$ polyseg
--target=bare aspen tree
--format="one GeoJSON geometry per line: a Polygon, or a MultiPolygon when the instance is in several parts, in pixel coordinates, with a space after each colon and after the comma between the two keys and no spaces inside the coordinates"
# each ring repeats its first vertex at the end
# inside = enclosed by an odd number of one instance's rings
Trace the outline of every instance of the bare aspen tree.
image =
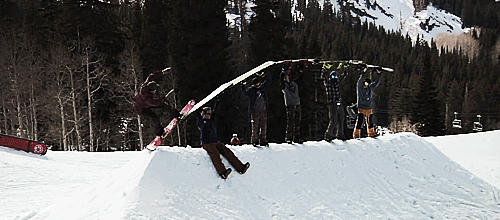
{"type": "Polygon", "coordinates": [[[87,110],[90,152],[96,151],[94,144],[94,130],[93,115],[92,111],[94,107],[94,103],[93,99],[95,92],[101,89],[104,78],[106,77],[108,72],[104,66],[103,63],[104,58],[101,53],[98,52],[94,45],[94,40],[89,39],[85,39],[83,42],[82,47],[84,51],[82,51],[82,64],[84,68],[83,72],[85,79],[85,85],[87,104],[87,110]]]}
{"type": "MultiPolygon", "coordinates": [[[[68,129],[67,108],[68,102],[71,101],[70,94],[72,90],[71,82],[69,79],[69,74],[71,70],[70,66],[72,62],[70,53],[71,49],[60,44],[54,46],[49,52],[50,57],[46,69],[49,78],[52,83],[48,86],[49,90],[49,100],[54,99],[54,106],[53,104],[54,111],[60,119],[60,126],[55,126],[61,128],[56,130],[54,136],[58,136],[61,141],[62,149],[65,151],[70,150],[68,140],[68,135],[76,129],[68,129]]],[[[51,107],[50,105],[46,107],[51,107]]]]}
{"type": "Polygon", "coordinates": [[[80,118],[78,110],[79,108],[77,105],[77,90],[75,80],[75,70],[68,66],[66,66],[68,72],[70,77],[70,97],[73,115],[73,119],[74,129],[76,133],[77,142],[76,143],[77,150],[83,150],[81,149],[80,149],[82,145],[83,144],[82,139],[80,132],[80,118]]]}
{"type": "MultiPolygon", "coordinates": [[[[117,92],[122,96],[117,96],[124,100],[127,106],[123,106],[124,109],[130,109],[130,111],[123,111],[126,112],[130,112],[130,115],[125,115],[121,116],[124,120],[131,121],[136,115],[137,123],[137,133],[138,133],[140,149],[144,149],[144,145],[142,125],[142,121],[140,115],[136,114],[133,109],[134,101],[135,94],[139,91],[142,81],[143,76],[140,55],[140,53],[136,45],[132,42],[128,42],[123,52],[119,57],[121,73],[123,77],[119,79],[114,83],[117,88],[117,92]]],[[[130,129],[134,131],[132,127],[127,126],[127,130],[130,129]]]]}
{"type": "Polygon", "coordinates": [[[28,40],[22,29],[11,31],[4,39],[2,46],[3,62],[5,62],[7,83],[6,88],[10,88],[11,97],[10,101],[15,112],[16,124],[12,123],[11,128],[13,134],[22,137],[27,137],[27,135],[24,106],[25,97],[25,85],[27,73],[25,67],[23,66],[27,64],[26,59],[29,59],[28,54],[28,40]]]}

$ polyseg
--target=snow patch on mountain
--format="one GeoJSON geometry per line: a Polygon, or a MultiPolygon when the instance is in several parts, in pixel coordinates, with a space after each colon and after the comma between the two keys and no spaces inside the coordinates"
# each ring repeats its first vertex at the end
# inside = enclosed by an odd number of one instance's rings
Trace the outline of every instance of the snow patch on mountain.
{"type": "MultiPolygon", "coordinates": [[[[353,16],[358,17],[363,21],[367,21],[383,27],[389,31],[400,31],[402,35],[408,34],[414,41],[419,37],[429,42],[433,39],[435,40],[439,35],[446,34],[458,35],[469,31],[469,28],[462,28],[462,23],[461,18],[446,11],[437,8],[432,5],[428,5],[425,9],[418,11],[415,9],[413,0],[343,0],[345,1],[330,0],[335,11],[346,10],[350,12],[353,16]]],[[[229,27],[235,27],[241,25],[240,15],[232,13],[228,11],[227,16],[229,27]]],[[[298,8],[298,0],[292,1],[292,15],[296,20],[300,20],[304,17],[298,8]]],[[[251,8],[255,6],[252,2],[245,7],[247,11],[246,18],[249,20],[253,13],[251,8]]],[[[319,5],[324,6],[324,0],[319,0],[319,5]]]]}

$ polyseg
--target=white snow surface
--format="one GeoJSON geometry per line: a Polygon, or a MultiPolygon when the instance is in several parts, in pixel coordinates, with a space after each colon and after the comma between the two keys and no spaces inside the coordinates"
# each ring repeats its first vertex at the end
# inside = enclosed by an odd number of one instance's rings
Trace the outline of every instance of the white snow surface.
{"type": "Polygon", "coordinates": [[[500,219],[500,189],[499,165],[500,151],[497,142],[500,130],[475,134],[424,138],[408,133],[389,134],[375,139],[368,138],[357,140],[326,142],[306,142],[302,145],[270,144],[270,148],[256,148],[247,145],[230,147],[242,161],[251,163],[250,169],[243,175],[233,171],[227,180],[219,178],[207,154],[203,149],[161,146],[157,151],[98,153],[49,151],[45,156],[41,156],[0,147],[0,219],[216,219],[500,219]]]}

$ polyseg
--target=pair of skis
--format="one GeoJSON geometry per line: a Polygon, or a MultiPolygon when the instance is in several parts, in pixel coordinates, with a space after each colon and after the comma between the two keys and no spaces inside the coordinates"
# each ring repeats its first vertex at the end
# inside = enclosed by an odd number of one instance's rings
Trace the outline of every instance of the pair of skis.
{"type": "Polygon", "coordinates": [[[164,128],[164,133],[160,136],[156,136],[154,140],[149,144],[145,148],[151,151],[152,151],[156,150],[166,137],[171,134],[177,125],[185,118],[189,115],[195,104],[195,100],[193,99],[188,102],[180,112],[180,116],[172,119],[168,125],[164,128]]]}

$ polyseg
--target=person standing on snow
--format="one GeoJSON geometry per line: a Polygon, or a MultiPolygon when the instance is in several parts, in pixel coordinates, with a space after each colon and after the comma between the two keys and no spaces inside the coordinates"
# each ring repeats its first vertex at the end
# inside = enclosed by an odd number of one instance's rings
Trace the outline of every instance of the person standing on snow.
{"type": "Polygon", "coordinates": [[[226,168],[221,159],[220,155],[224,156],[228,161],[240,174],[244,174],[250,166],[249,162],[243,164],[225,144],[219,141],[217,136],[216,121],[216,116],[219,110],[219,100],[217,97],[215,105],[213,109],[209,107],[205,107],[202,109],[201,116],[198,116],[198,128],[201,134],[201,142],[202,148],[206,150],[219,176],[223,179],[227,179],[232,170],[231,168],[226,168]]]}
{"type": "Polygon", "coordinates": [[[344,133],[344,125],[345,115],[344,108],[342,102],[341,90],[340,85],[343,80],[347,77],[348,73],[349,72],[345,71],[349,66],[341,62],[338,67],[332,71],[329,69],[332,69],[332,65],[327,63],[323,66],[322,77],[326,92],[329,119],[329,123],[324,135],[324,139],[327,141],[331,141],[334,139],[346,140],[344,133]],[[346,73],[340,74],[342,67],[346,73]]]}
{"type": "Polygon", "coordinates": [[[138,93],[135,96],[135,100],[134,107],[136,111],[139,115],[148,117],[154,125],[155,131],[155,135],[158,136],[162,135],[163,131],[163,125],[162,127],[159,115],[155,113],[154,109],[160,109],[168,112],[174,118],[179,116],[179,111],[167,104],[167,98],[168,94],[162,97],[159,91],[160,87],[157,82],[166,74],[170,72],[170,68],[166,68],[168,69],[154,71],[148,76],[146,80],[141,86],[138,93]]]}
{"type": "Polygon", "coordinates": [[[242,89],[243,95],[248,96],[250,100],[249,111],[250,111],[251,123],[252,130],[251,141],[254,146],[260,145],[261,146],[268,146],[267,135],[267,117],[268,99],[267,92],[270,87],[272,78],[268,73],[268,76],[263,83],[260,77],[256,77],[252,79],[252,87],[247,88],[243,85],[242,89]]]}
{"type": "MultiPolygon", "coordinates": [[[[368,68],[365,67],[364,71],[361,73],[357,83],[357,102],[358,112],[355,129],[353,133],[353,138],[360,138],[361,134],[361,129],[365,120],[369,137],[375,137],[376,133],[373,122],[373,116],[375,103],[374,101],[375,95],[375,91],[380,84],[382,79],[383,75],[380,75],[373,83],[366,75],[368,68]]],[[[380,73],[380,71],[376,69],[372,69],[372,73],[375,72],[380,73]]]]}
{"type": "MultiPolygon", "coordinates": [[[[281,90],[284,95],[284,101],[286,112],[286,126],[285,141],[291,145],[292,141],[301,144],[303,142],[300,137],[301,107],[300,104],[300,100],[298,84],[293,80],[291,80],[292,74],[292,62],[283,64],[283,69],[281,75],[281,90]]],[[[301,71],[301,69],[298,70],[301,71]]]]}

